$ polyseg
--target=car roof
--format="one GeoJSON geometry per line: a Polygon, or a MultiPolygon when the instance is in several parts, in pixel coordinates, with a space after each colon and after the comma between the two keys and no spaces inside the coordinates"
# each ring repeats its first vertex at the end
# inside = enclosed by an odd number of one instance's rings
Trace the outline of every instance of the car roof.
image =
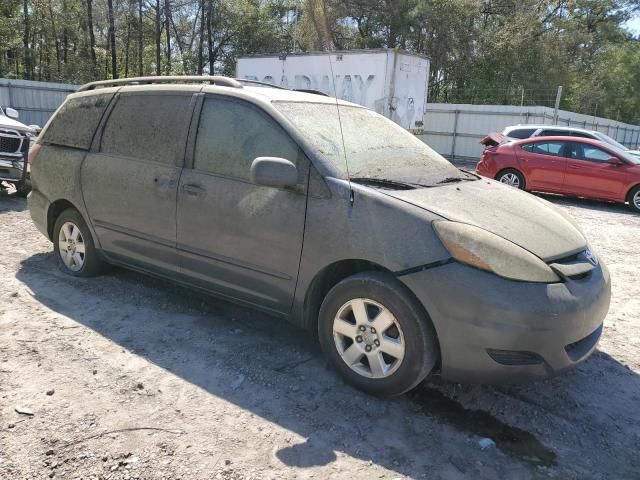
{"type": "Polygon", "coordinates": [[[520,124],[518,125],[505,127],[504,131],[512,131],[516,129],[545,129],[563,131],[572,131],[592,134],[596,132],[583,128],[566,126],[543,124],[520,124]]]}
{"type": "Polygon", "coordinates": [[[590,144],[596,146],[604,146],[610,149],[611,145],[607,143],[597,139],[580,137],[568,136],[540,136],[536,137],[531,137],[523,139],[514,140],[508,143],[515,144],[521,144],[534,142],[559,141],[564,141],[569,142],[590,144]]]}
{"type": "Polygon", "coordinates": [[[75,93],[68,97],[86,96],[105,93],[146,92],[200,92],[220,94],[249,99],[255,101],[268,103],[281,101],[302,103],[337,104],[341,106],[363,107],[353,103],[325,95],[321,92],[313,93],[253,82],[249,82],[225,77],[183,77],[185,82],[181,82],[181,77],[156,77],[136,78],[94,82],[84,85],[75,93]],[[218,79],[219,83],[213,83],[214,79],[218,79]]]}

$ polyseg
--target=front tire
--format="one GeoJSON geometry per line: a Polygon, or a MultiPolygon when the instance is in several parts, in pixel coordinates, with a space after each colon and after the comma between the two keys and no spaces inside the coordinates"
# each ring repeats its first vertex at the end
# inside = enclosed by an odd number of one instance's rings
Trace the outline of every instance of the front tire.
{"type": "Polygon", "coordinates": [[[631,190],[628,195],[628,200],[630,209],[636,212],[640,212],[640,184],[631,190]]]}
{"type": "Polygon", "coordinates": [[[514,169],[506,169],[499,172],[496,176],[496,180],[507,185],[523,190],[525,189],[525,180],[523,175],[518,171],[514,169]]]}
{"type": "Polygon", "coordinates": [[[16,194],[21,197],[26,198],[32,188],[30,181],[26,180],[24,181],[15,183],[14,185],[16,189],[16,194]]]}
{"type": "Polygon", "coordinates": [[[320,309],[318,329],[320,342],[324,353],[345,380],[354,386],[368,393],[380,396],[392,396],[401,394],[413,388],[431,372],[439,357],[437,337],[430,321],[421,307],[403,285],[390,275],[380,272],[365,272],[348,277],[333,287],[326,296],[320,309]]]}
{"type": "Polygon", "coordinates": [[[85,221],[77,210],[70,208],[62,212],[58,217],[54,225],[53,236],[54,250],[60,268],[63,272],[74,276],[87,277],[96,276],[104,271],[105,264],[100,258],[94,244],[91,234],[85,221]]]}

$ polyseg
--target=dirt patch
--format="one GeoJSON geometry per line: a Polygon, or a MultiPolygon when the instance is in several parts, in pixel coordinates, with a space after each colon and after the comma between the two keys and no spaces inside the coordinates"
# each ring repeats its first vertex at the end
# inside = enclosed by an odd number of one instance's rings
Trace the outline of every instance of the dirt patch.
{"type": "Polygon", "coordinates": [[[613,301],[599,349],[590,360],[576,370],[550,380],[522,386],[492,387],[450,384],[434,379],[409,396],[383,402],[345,386],[326,364],[314,341],[288,323],[119,268],[97,279],[74,279],[57,270],[50,243],[33,227],[24,200],[11,195],[0,196],[0,466],[2,479],[81,478],[137,479],[404,478],[455,479],[536,478],[581,479],[638,478],[640,439],[640,287],[638,283],[640,217],[622,207],[546,196],[576,218],[613,275],[613,301]],[[497,445],[482,451],[478,441],[488,435],[497,445]],[[33,415],[19,414],[16,407],[30,411],[33,415]]]}

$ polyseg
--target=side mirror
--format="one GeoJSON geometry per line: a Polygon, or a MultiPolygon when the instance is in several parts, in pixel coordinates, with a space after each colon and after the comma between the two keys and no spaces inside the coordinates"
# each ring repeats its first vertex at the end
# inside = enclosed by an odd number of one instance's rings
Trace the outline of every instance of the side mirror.
{"type": "Polygon", "coordinates": [[[258,157],[252,163],[250,170],[250,178],[253,183],[259,185],[283,188],[284,187],[293,187],[297,185],[298,181],[298,174],[296,166],[290,161],[283,158],[273,157],[258,157]]]}
{"type": "Polygon", "coordinates": [[[5,113],[7,117],[17,120],[19,117],[19,112],[16,110],[12,108],[8,107],[5,108],[5,113]]]}
{"type": "Polygon", "coordinates": [[[608,164],[616,166],[620,166],[624,164],[624,162],[618,158],[616,157],[609,157],[607,161],[608,164]]]}

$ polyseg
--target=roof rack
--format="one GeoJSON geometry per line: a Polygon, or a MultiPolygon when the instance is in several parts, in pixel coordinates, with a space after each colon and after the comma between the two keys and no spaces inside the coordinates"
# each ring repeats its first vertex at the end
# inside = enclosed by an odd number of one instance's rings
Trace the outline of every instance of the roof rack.
{"type": "Polygon", "coordinates": [[[255,80],[243,79],[235,79],[242,84],[261,86],[272,88],[294,91],[298,92],[314,94],[328,97],[329,95],[321,91],[315,89],[295,88],[291,88],[280,86],[273,84],[265,82],[255,80]]]}
{"type": "Polygon", "coordinates": [[[244,84],[262,86],[271,88],[289,90],[288,88],[269,83],[256,80],[244,79],[234,79],[241,84],[244,84]]]}
{"type": "Polygon", "coordinates": [[[299,92],[312,94],[319,95],[327,97],[331,96],[326,93],[316,89],[314,89],[294,88],[293,90],[299,92]]]}
{"type": "Polygon", "coordinates": [[[231,87],[236,88],[242,88],[242,84],[238,81],[232,78],[221,76],[152,76],[148,77],[136,77],[132,78],[108,80],[91,82],[81,86],[77,91],[79,92],[93,90],[97,88],[103,88],[119,86],[132,85],[158,84],[173,83],[208,83],[214,85],[231,87]]]}

